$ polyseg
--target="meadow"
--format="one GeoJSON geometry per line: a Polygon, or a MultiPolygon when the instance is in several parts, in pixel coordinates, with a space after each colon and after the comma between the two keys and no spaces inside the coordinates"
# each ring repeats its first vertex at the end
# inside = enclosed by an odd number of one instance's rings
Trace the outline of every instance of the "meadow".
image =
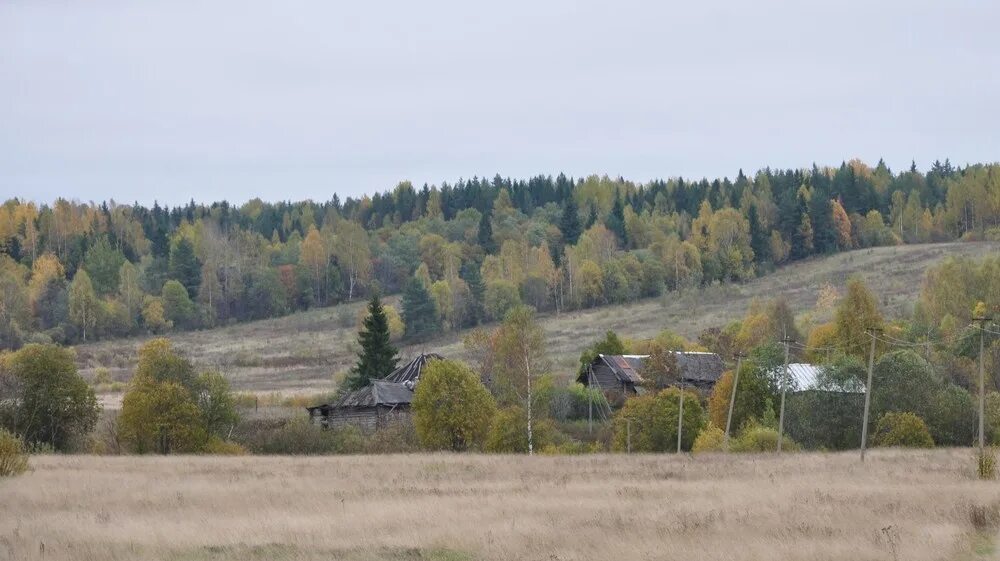
{"type": "MultiPolygon", "coordinates": [[[[572,375],[582,348],[611,328],[625,338],[647,338],[666,328],[693,339],[705,328],[721,326],[744,315],[753,299],[784,298],[793,310],[808,310],[814,306],[822,286],[830,285],[842,290],[849,276],[859,275],[879,298],[883,311],[889,318],[908,315],[920,292],[924,271],[949,255],[979,257],[1000,253],[1000,242],[981,242],[894,246],[858,250],[797,262],[744,284],[720,284],[618,306],[607,306],[558,314],[544,314],[539,319],[546,332],[549,354],[557,374],[572,375]]],[[[236,391],[289,396],[332,392],[336,375],[345,373],[356,361],[356,319],[365,302],[357,301],[277,318],[192,332],[173,333],[168,335],[199,368],[216,368],[225,374],[236,391]]],[[[97,370],[106,367],[113,381],[127,382],[134,368],[137,350],[147,338],[140,337],[89,343],[76,347],[81,374],[92,380],[97,370]]],[[[467,331],[448,333],[420,345],[401,345],[401,356],[409,357],[423,351],[435,351],[449,358],[467,358],[461,340],[467,331]]],[[[114,407],[116,395],[104,395],[105,404],[114,407]]],[[[386,301],[398,307],[398,298],[392,296],[386,301]]]]}
{"type": "Polygon", "coordinates": [[[862,465],[856,453],[806,453],[779,455],[604,455],[545,457],[429,454],[384,456],[270,457],[34,456],[30,473],[0,482],[0,559],[24,561],[103,561],[332,560],[587,560],[630,559],[758,561],[995,560],[1000,514],[1000,485],[976,480],[971,449],[912,451],[878,449],[862,465]]]}

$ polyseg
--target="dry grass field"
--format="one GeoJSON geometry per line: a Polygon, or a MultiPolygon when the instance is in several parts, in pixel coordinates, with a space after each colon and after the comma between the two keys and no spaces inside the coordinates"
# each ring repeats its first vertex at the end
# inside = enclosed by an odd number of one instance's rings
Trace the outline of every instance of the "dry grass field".
{"type": "MultiPolygon", "coordinates": [[[[543,316],[542,321],[548,337],[549,349],[557,369],[571,374],[583,346],[612,328],[624,337],[647,338],[666,328],[692,338],[705,328],[719,326],[744,315],[752,299],[782,297],[796,310],[803,313],[814,306],[820,287],[828,283],[841,289],[850,275],[860,274],[882,299],[883,308],[891,316],[908,313],[919,292],[925,269],[950,255],[983,256],[1000,252],[1000,243],[983,242],[901,246],[860,250],[800,262],[742,285],[720,285],[614,307],[607,307],[543,316]]],[[[272,319],[195,332],[173,334],[170,338],[202,368],[215,367],[228,376],[236,390],[262,393],[277,392],[288,394],[331,391],[333,374],[346,371],[355,362],[355,319],[364,302],[354,303],[272,319]]],[[[131,338],[77,346],[81,372],[90,377],[98,367],[108,368],[115,380],[126,381],[134,368],[136,351],[145,338],[131,338]]],[[[449,357],[464,358],[461,340],[463,333],[453,333],[417,346],[402,346],[403,356],[412,356],[423,350],[433,350],[449,357]]],[[[398,305],[396,297],[388,301],[398,305]]]]}
{"type": "Polygon", "coordinates": [[[202,560],[562,560],[895,561],[995,559],[1000,505],[1000,484],[975,480],[972,450],[876,451],[861,465],[855,453],[742,456],[605,455],[562,457],[443,455],[324,457],[134,457],[42,456],[32,458],[32,473],[0,481],[0,559],[21,561],[202,560]]]}

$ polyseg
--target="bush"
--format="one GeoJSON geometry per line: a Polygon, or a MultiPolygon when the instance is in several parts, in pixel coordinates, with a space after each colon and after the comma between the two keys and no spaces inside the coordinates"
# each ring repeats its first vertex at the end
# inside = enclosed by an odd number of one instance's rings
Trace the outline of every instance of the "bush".
{"type": "MultiPolygon", "coordinates": [[[[737,439],[731,441],[730,448],[733,452],[753,453],[760,452],[772,452],[777,450],[778,431],[775,429],[760,425],[752,424],[744,429],[737,439]]],[[[801,446],[786,435],[782,435],[782,451],[799,451],[801,446]]]]}
{"type": "Polygon", "coordinates": [[[498,320],[504,318],[507,312],[521,304],[518,288],[511,282],[503,280],[496,280],[488,283],[485,290],[484,301],[484,305],[489,318],[498,320]]]}
{"type": "Polygon", "coordinates": [[[370,436],[366,445],[366,452],[374,454],[413,453],[420,449],[412,419],[402,418],[390,422],[377,430],[370,436]]]}
{"type": "Polygon", "coordinates": [[[991,447],[985,449],[982,453],[978,455],[977,470],[979,478],[985,480],[992,480],[996,478],[996,464],[997,462],[995,450],[991,447]]]}
{"type": "Polygon", "coordinates": [[[927,426],[923,420],[912,412],[891,412],[883,415],[877,423],[873,440],[874,446],[891,447],[901,447],[930,448],[934,446],[934,441],[927,426]]]}
{"type": "Polygon", "coordinates": [[[25,472],[28,468],[28,456],[23,442],[15,435],[3,429],[0,429],[0,477],[6,477],[15,476],[25,472]]]}
{"type": "Polygon", "coordinates": [[[6,411],[0,415],[5,417],[11,415],[14,422],[11,426],[29,444],[43,443],[61,451],[66,450],[76,441],[90,433],[97,422],[100,412],[100,408],[93,390],[78,373],[73,350],[51,345],[28,345],[20,350],[4,356],[0,368],[5,369],[14,390],[5,407],[6,411]]]}
{"type": "Polygon", "coordinates": [[[314,425],[306,418],[298,418],[282,423],[259,421],[251,422],[239,427],[236,437],[239,443],[255,454],[276,455],[306,455],[355,454],[364,451],[364,441],[360,430],[352,426],[327,429],[314,425]]]}
{"type": "MultiPolygon", "coordinates": [[[[490,431],[485,442],[485,451],[495,453],[528,453],[527,416],[522,407],[513,406],[498,411],[494,418],[490,431]]],[[[535,418],[532,424],[532,431],[533,449],[540,451],[549,446],[555,446],[555,438],[556,430],[552,421],[544,418],[535,418]]]]}
{"type": "Polygon", "coordinates": [[[204,449],[204,453],[214,455],[224,455],[235,456],[247,454],[247,450],[241,445],[237,443],[223,440],[217,436],[209,437],[204,449]]]}
{"type": "Polygon", "coordinates": [[[412,407],[416,432],[423,446],[430,448],[457,451],[481,447],[490,429],[496,408],[495,401],[476,373],[460,362],[445,360],[429,362],[414,392],[412,407]]]}
{"type": "Polygon", "coordinates": [[[715,452],[723,450],[725,437],[724,431],[713,424],[708,424],[699,433],[694,442],[692,449],[694,453],[703,452],[715,452]]]}
{"type": "MultiPolygon", "coordinates": [[[[623,451],[628,449],[628,436],[631,432],[631,450],[639,452],[656,452],[675,451],[677,444],[678,408],[680,391],[676,388],[668,388],[655,395],[646,395],[628,398],[624,406],[615,417],[613,445],[615,450],[623,451]]],[[[682,450],[690,450],[697,435],[705,423],[705,416],[696,393],[684,391],[684,411],[682,427],[682,450]]]]}

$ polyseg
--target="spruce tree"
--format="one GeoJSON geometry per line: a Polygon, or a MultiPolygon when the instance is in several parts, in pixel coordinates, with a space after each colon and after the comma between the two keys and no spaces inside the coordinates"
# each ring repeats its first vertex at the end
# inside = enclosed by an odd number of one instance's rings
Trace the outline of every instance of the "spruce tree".
{"type": "Polygon", "coordinates": [[[416,278],[411,278],[404,289],[403,298],[403,311],[406,336],[414,340],[424,340],[441,331],[441,323],[433,299],[422,281],[416,278]]]}
{"type": "Polygon", "coordinates": [[[482,213],[478,228],[478,232],[477,236],[478,242],[483,251],[488,254],[495,253],[497,249],[496,244],[493,238],[493,233],[490,214],[486,212],[482,213]]]}
{"type": "Polygon", "coordinates": [[[814,188],[808,207],[813,234],[813,243],[816,253],[831,253],[837,251],[837,239],[832,217],[832,209],[829,196],[826,192],[818,188],[814,188]]]}
{"type": "Polygon", "coordinates": [[[196,294],[201,281],[201,264],[196,257],[192,243],[185,238],[181,238],[171,248],[169,258],[168,272],[169,278],[180,282],[188,292],[189,296],[193,298],[196,294]]]}
{"type": "Polygon", "coordinates": [[[587,221],[585,225],[584,230],[586,230],[593,226],[598,220],[598,212],[595,204],[592,201],[590,205],[590,210],[587,221]]]}
{"type": "Polygon", "coordinates": [[[770,235],[763,227],[759,219],[755,205],[750,205],[747,214],[751,239],[750,241],[756,262],[761,263],[766,262],[770,260],[770,235]]]}
{"type": "Polygon", "coordinates": [[[368,314],[363,323],[363,327],[358,336],[358,341],[361,348],[358,361],[347,382],[350,389],[359,389],[368,385],[371,380],[383,378],[394,370],[398,362],[397,350],[390,342],[390,334],[387,317],[380,300],[378,293],[374,291],[368,305],[368,314]]]}
{"type": "Polygon", "coordinates": [[[577,242],[582,232],[582,226],[580,221],[578,205],[571,194],[566,200],[563,206],[559,227],[563,237],[564,242],[568,245],[575,245],[577,242]]]}
{"type": "Polygon", "coordinates": [[[474,261],[470,261],[462,265],[460,272],[460,277],[465,281],[469,288],[472,298],[469,309],[468,320],[468,325],[476,325],[483,321],[485,317],[484,299],[485,295],[485,286],[482,279],[480,269],[480,264],[474,261]]]}
{"type": "Polygon", "coordinates": [[[628,238],[625,226],[624,209],[622,201],[617,190],[616,190],[614,203],[611,211],[607,218],[606,223],[607,227],[618,237],[622,247],[628,247],[628,238]]]}

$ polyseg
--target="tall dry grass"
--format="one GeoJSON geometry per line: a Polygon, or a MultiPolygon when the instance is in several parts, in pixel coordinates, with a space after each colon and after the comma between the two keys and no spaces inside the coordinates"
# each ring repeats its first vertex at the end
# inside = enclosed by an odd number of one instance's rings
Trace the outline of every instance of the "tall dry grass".
{"type": "Polygon", "coordinates": [[[624,560],[633,559],[759,561],[792,560],[931,560],[992,558],[1000,510],[1000,486],[976,479],[974,453],[968,450],[899,451],[874,450],[865,465],[853,454],[805,454],[746,456],[607,456],[548,457],[449,455],[296,458],[274,457],[115,457],[47,456],[32,458],[33,473],[0,483],[0,559],[61,561],[274,559],[295,560],[359,559],[624,560]]]}

